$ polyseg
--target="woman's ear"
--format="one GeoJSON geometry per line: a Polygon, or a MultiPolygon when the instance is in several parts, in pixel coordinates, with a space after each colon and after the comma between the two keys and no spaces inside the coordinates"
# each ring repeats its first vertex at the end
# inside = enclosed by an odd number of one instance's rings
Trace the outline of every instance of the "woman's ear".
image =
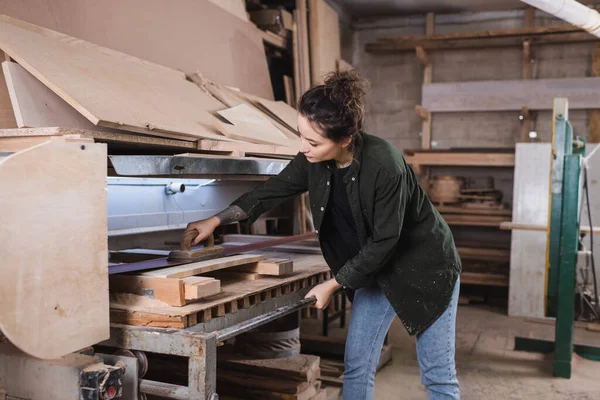
{"type": "Polygon", "coordinates": [[[345,148],[346,148],[351,144],[352,140],[352,136],[350,136],[346,138],[341,142],[342,147],[345,148]]]}

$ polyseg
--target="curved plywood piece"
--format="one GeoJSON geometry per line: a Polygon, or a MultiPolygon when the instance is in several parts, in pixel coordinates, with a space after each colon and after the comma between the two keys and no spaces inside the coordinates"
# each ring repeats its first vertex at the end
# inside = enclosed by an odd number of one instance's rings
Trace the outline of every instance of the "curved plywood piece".
{"type": "Polygon", "coordinates": [[[48,359],[57,358],[109,338],[109,315],[107,241],[106,144],[71,143],[55,139],[0,159],[0,181],[5,189],[0,191],[0,307],[0,331],[16,346],[32,356],[48,359]]]}

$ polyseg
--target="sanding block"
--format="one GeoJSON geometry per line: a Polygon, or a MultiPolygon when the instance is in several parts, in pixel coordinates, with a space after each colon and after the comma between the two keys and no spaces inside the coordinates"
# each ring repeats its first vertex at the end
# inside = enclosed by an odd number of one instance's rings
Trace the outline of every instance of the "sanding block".
{"type": "Polygon", "coordinates": [[[182,233],[180,244],[181,250],[171,251],[168,257],[168,260],[175,261],[202,261],[217,258],[223,256],[224,251],[223,247],[214,245],[214,236],[212,235],[205,239],[203,248],[195,249],[191,249],[192,240],[198,235],[198,230],[193,230],[187,231],[187,230],[182,233]]]}

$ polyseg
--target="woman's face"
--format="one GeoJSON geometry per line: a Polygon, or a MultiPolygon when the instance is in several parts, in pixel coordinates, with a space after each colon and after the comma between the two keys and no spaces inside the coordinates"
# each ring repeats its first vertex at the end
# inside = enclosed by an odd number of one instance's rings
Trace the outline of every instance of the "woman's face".
{"type": "Polygon", "coordinates": [[[326,161],[334,159],[339,159],[342,154],[345,153],[347,148],[351,141],[351,138],[348,138],[339,143],[337,143],[330,139],[325,137],[318,131],[315,128],[306,117],[301,114],[298,114],[298,129],[301,139],[301,143],[300,152],[304,154],[309,162],[313,163],[326,161]]]}

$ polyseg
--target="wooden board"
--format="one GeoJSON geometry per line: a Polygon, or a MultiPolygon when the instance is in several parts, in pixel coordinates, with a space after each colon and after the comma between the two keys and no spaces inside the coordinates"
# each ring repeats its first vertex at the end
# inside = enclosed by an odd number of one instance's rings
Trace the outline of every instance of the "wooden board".
{"type": "Polygon", "coordinates": [[[15,346],[35,357],[53,359],[97,343],[109,337],[108,261],[107,256],[106,144],[86,144],[84,148],[79,144],[50,141],[0,160],[0,182],[12,189],[0,191],[0,299],[0,330],[15,346]]]}
{"type": "Polygon", "coordinates": [[[194,138],[228,139],[215,131],[216,118],[211,114],[223,108],[223,104],[201,91],[184,77],[183,73],[124,54],[4,16],[0,16],[0,47],[24,68],[94,124],[160,136],[162,131],[168,134],[184,135],[194,138]]]}
{"type": "Polygon", "coordinates": [[[309,28],[310,50],[311,82],[313,86],[318,85],[323,83],[323,79],[326,74],[337,70],[337,62],[341,57],[341,49],[339,17],[336,11],[324,0],[309,0],[309,28]]]}
{"type": "Polygon", "coordinates": [[[238,354],[219,354],[217,361],[219,368],[226,368],[229,370],[241,371],[258,374],[262,376],[266,376],[294,380],[300,382],[312,382],[319,377],[319,367],[320,357],[312,355],[304,354],[281,358],[271,359],[254,359],[245,357],[238,354]]]}
{"type": "Polygon", "coordinates": [[[84,138],[79,135],[63,135],[65,136],[53,137],[41,136],[35,137],[31,136],[23,137],[16,137],[0,138],[0,152],[5,152],[10,153],[17,152],[51,141],[65,142],[72,143],[92,144],[94,143],[93,139],[84,138]]]}
{"type": "MultiPolygon", "coordinates": [[[[17,128],[17,124],[12,105],[9,93],[4,76],[4,72],[0,69],[0,129],[17,128]]],[[[4,60],[4,53],[0,50],[0,60],[4,60]]]]}
{"type": "Polygon", "coordinates": [[[569,99],[569,109],[589,109],[600,108],[600,98],[596,95],[600,89],[600,78],[594,77],[586,78],[572,78],[502,81],[489,81],[446,83],[436,83],[424,84],[422,90],[422,105],[431,112],[501,111],[520,111],[524,105],[530,110],[551,110],[553,106],[553,99],[557,97],[565,97],[569,99]]]}
{"type": "MultiPolygon", "coordinates": [[[[547,236],[546,231],[534,231],[514,230],[511,234],[511,254],[508,315],[512,316],[545,317],[546,250],[547,236]]],[[[522,224],[547,225],[548,221],[549,205],[551,156],[551,143],[518,143],[516,149],[516,158],[513,200],[513,222],[522,224]]]]}
{"type": "Polygon", "coordinates": [[[235,256],[225,257],[212,260],[191,263],[173,267],[159,269],[142,273],[141,275],[168,278],[183,278],[203,273],[251,263],[259,262],[265,259],[263,255],[237,255],[235,256]]]}
{"type": "Polygon", "coordinates": [[[53,127],[46,128],[0,129],[0,142],[7,138],[16,138],[60,136],[77,136],[111,144],[130,145],[140,149],[151,148],[166,148],[172,151],[179,150],[197,150],[197,143],[193,142],[148,136],[124,133],[91,130],[67,128],[53,127]]]}
{"type": "Polygon", "coordinates": [[[295,11],[297,19],[296,24],[296,28],[298,53],[295,55],[297,60],[299,73],[298,87],[296,87],[296,96],[301,97],[303,93],[311,87],[311,74],[310,70],[311,66],[310,57],[311,59],[309,43],[308,16],[308,7],[307,0],[296,0],[296,9],[295,11]]]}
{"type": "Polygon", "coordinates": [[[287,104],[281,101],[273,101],[261,99],[259,101],[261,105],[274,115],[280,120],[287,125],[288,128],[296,132],[297,132],[298,120],[298,112],[287,104]]]}
{"type": "Polygon", "coordinates": [[[244,0],[209,0],[214,4],[215,4],[239,18],[246,22],[249,22],[248,14],[247,14],[244,0]]]}
{"type": "Polygon", "coordinates": [[[236,271],[240,271],[260,274],[263,275],[268,275],[277,276],[289,274],[293,271],[293,260],[271,259],[266,260],[255,263],[240,266],[235,268],[236,271]]]}
{"type": "Polygon", "coordinates": [[[274,99],[263,41],[259,31],[254,25],[243,20],[209,1],[187,0],[178,0],[177,7],[163,0],[104,0],[100,2],[93,0],[0,0],[0,12],[5,14],[103,46],[187,73],[199,71],[209,79],[222,84],[238,87],[247,92],[269,99],[274,99]]]}
{"type": "Polygon", "coordinates": [[[510,167],[514,166],[515,155],[508,153],[463,153],[459,152],[445,153],[433,153],[416,153],[410,156],[405,155],[404,157],[407,163],[413,165],[423,165],[427,166],[436,165],[476,166],[510,167]]]}
{"type": "Polygon", "coordinates": [[[294,146],[295,143],[291,142],[283,132],[278,129],[260,112],[246,104],[241,104],[234,107],[219,111],[218,114],[228,120],[232,125],[218,122],[217,128],[225,135],[234,139],[243,140],[250,142],[264,144],[273,144],[294,146]]]}
{"type": "Polygon", "coordinates": [[[115,133],[115,130],[95,125],[87,119],[17,63],[6,61],[2,63],[2,68],[8,89],[17,125],[20,128],[55,127],[84,129],[90,131],[102,131],[115,133]]]}

